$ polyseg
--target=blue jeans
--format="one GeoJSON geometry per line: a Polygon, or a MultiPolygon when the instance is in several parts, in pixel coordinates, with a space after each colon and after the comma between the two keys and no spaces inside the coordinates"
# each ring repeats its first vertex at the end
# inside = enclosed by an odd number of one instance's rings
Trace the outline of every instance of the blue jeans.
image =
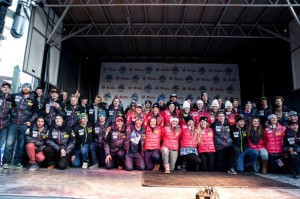
{"type": "Polygon", "coordinates": [[[249,148],[247,148],[244,152],[240,153],[237,160],[237,171],[239,172],[243,172],[246,165],[246,167],[247,167],[251,165],[254,165],[255,162],[259,156],[259,151],[249,148]],[[245,162],[245,166],[244,164],[245,162]]]}
{"type": "Polygon", "coordinates": [[[6,141],[4,154],[3,159],[3,164],[9,164],[13,163],[15,165],[22,162],[24,150],[25,138],[25,133],[28,127],[24,123],[24,125],[11,124],[9,127],[6,141]],[[13,158],[14,150],[16,144],[15,155],[15,157],[13,162],[12,163],[13,158]]]}
{"type": "Polygon", "coordinates": [[[75,167],[80,167],[82,164],[82,162],[88,162],[89,148],[89,144],[86,144],[84,145],[79,149],[75,151],[75,158],[72,162],[72,166],[75,167]]]}
{"type": "Polygon", "coordinates": [[[105,166],[105,153],[104,148],[99,146],[98,143],[94,142],[90,144],[91,156],[93,164],[99,164],[99,166],[105,166]]]}
{"type": "Polygon", "coordinates": [[[8,128],[2,128],[4,129],[0,129],[0,164],[1,162],[1,157],[2,159],[1,153],[2,155],[2,149],[3,145],[5,142],[6,141],[8,128]]]}

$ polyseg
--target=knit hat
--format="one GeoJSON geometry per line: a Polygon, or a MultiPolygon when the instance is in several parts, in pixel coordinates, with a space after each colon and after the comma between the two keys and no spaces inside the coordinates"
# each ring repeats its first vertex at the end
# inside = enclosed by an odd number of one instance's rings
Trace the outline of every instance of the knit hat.
{"type": "Polygon", "coordinates": [[[262,97],[261,96],[260,101],[265,100],[267,101],[267,97],[262,97]]]}
{"type": "Polygon", "coordinates": [[[205,116],[201,116],[199,120],[199,122],[203,120],[207,122],[208,122],[208,118],[205,116]]]}
{"type": "Polygon", "coordinates": [[[100,110],[102,111],[99,111],[98,116],[101,117],[102,116],[106,118],[106,116],[107,116],[105,111],[104,110],[100,110]]]}
{"type": "Polygon", "coordinates": [[[244,120],[244,118],[240,115],[236,115],[235,118],[237,124],[240,120],[244,120]]]}
{"type": "Polygon", "coordinates": [[[171,117],[170,120],[170,122],[175,121],[179,122],[179,119],[176,117],[171,117]]]}
{"type": "Polygon", "coordinates": [[[30,83],[24,83],[22,86],[22,88],[27,87],[28,87],[31,91],[32,87],[30,83]]]}
{"type": "Polygon", "coordinates": [[[217,99],[214,99],[212,102],[211,107],[215,106],[218,107],[219,107],[219,104],[217,99]]]}
{"type": "Polygon", "coordinates": [[[237,98],[231,97],[229,101],[232,103],[235,101],[237,101],[237,98]]]}
{"type": "Polygon", "coordinates": [[[204,92],[202,93],[201,94],[201,99],[204,95],[208,96],[208,94],[204,92]]]}
{"type": "Polygon", "coordinates": [[[9,87],[10,88],[11,88],[11,84],[7,82],[4,82],[1,87],[4,87],[5,85],[9,87]]]}
{"type": "Polygon", "coordinates": [[[193,101],[193,96],[190,94],[186,96],[185,100],[189,100],[193,101]]]}
{"type": "Polygon", "coordinates": [[[145,104],[150,103],[152,106],[152,102],[149,100],[147,100],[146,99],[145,104]]]}
{"type": "Polygon", "coordinates": [[[188,101],[184,101],[183,104],[183,109],[188,108],[190,108],[190,105],[188,101]]]}
{"type": "Polygon", "coordinates": [[[117,116],[115,120],[115,122],[116,122],[120,120],[123,122],[124,122],[124,120],[122,116],[117,116]]]}
{"type": "Polygon", "coordinates": [[[231,102],[230,101],[226,101],[225,104],[225,109],[227,109],[227,107],[231,106],[232,107],[233,106],[231,102]]]}
{"type": "Polygon", "coordinates": [[[188,117],[184,117],[185,122],[187,123],[191,120],[194,121],[192,116],[186,116],[188,117]]]}
{"type": "Polygon", "coordinates": [[[297,115],[297,112],[295,111],[290,111],[288,114],[289,118],[291,116],[297,115]]]}
{"type": "Polygon", "coordinates": [[[170,98],[175,97],[177,97],[177,94],[174,93],[170,95],[170,98]]]}
{"type": "Polygon", "coordinates": [[[159,107],[158,103],[154,103],[152,106],[152,108],[156,107],[159,108],[159,107]]]}
{"type": "Polygon", "coordinates": [[[270,114],[267,118],[269,120],[273,118],[277,118],[278,117],[274,114],[270,114]]]}
{"type": "Polygon", "coordinates": [[[85,118],[84,117],[88,118],[88,115],[85,113],[81,113],[79,117],[81,119],[85,118]]]}
{"type": "Polygon", "coordinates": [[[136,107],[141,107],[142,108],[143,107],[142,104],[136,104],[136,107]]]}
{"type": "Polygon", "coordinates": [[[164,102],[164,98],[160,95],[159,97],[158,95],[157,102],[162,101],[164,102]]]}
{"type": "Polygon", "coordinates": [[[202,100],[199,100],[195,103],[198,104],[202,104],[203,105],[204,104],[202,100]]]}

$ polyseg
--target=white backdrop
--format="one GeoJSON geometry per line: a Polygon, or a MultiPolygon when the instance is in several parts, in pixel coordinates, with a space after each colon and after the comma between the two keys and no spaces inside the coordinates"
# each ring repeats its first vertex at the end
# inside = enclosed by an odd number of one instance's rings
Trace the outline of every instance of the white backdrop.
{"type": "Polygon", "coordinates": [[[178,102],[182,103],[187,95],[191,94],[194,98],[193,103],[200,98],[201,92],[207,92],[211,100],[217,94],[221,96],[224,100],[231,97],[235,97],[240,99],[240,87],[238,65],[234,64],[207,64],[159,63],[116,63],[108,62],[106,63],[102,63],[100,77],[99,94],[103,96],[104,101],[110,104],[114,96],[118,96],[125,107],[133,100],[143,104],[147,98],[153,102],[153,103],[157,101],[157,97],[161,95],[165,97],[165,102],[167,102],[171,93],[176,93],[178,97],[178,102]]]}

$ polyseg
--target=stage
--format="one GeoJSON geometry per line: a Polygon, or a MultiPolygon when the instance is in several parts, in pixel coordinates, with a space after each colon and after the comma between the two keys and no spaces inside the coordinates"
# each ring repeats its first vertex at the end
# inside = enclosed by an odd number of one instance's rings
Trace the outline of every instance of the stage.
{"type": "MultiPolygon", "coordinates": [[[[195,197],[196,192],[204,186],[195,186],[191,187],[183,186],[143,186],[145,174],[139,171],[126,172],[128,171],[97,169],[93,170],[87,169],[75,169],[71,168],[64,171],[56,170],[39,169],[36,171],[29,171],[26,169],[1,169],[0,180],[0,198],[6,199],[37,198],[51,198],[55,199],[60,198],[137,198],[149,199],[153,198],[157,199],[164,198],[172,199],[175,198],[186,199],[195,197]]],[[[267,175],[268,178],[293,185],[293,186],[276,187],[264,186],[242,186],[238,187],[232,186],[217,186],[215,187],[218,192],[221,199],[260,198],[270,199],[271,198],[292,198],[290,199],[300,198],[300,180],[293,179],[288,175],[267,175]]],[[[180,170],[170,174],[156,173],[162,178],[165,174],[167,178],[174,178],[175,174],[179,178],[184,175],[189,176],[193,178],[197,178],[197,173],[192,173],[182,174],[180,170]]],[[[223,173],[220,178],[233,178],[233,175],[223,173]]],[[[199,178],[205,174],[199,172],[199,178]]],[[[239,180],[239,176],[235,176],[236,180],[239,180]]]]}

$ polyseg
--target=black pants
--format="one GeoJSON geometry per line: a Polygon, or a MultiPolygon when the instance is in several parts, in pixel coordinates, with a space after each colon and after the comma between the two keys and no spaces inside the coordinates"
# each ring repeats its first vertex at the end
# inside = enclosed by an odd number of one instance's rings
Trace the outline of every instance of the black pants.
{"type": "Polygon", "coordinates": [[[197,171],[199,170],[199,166],[201,162],[201,159],[194,153],[190,153],[192,154],[182,155],[180,156],[180,160],[186,162],[187,170],[192,171],[197,171]]]}
{"type": "Polygon", "coordinates": [[[295,174],[299,175],[300,171],[300,154],[298,153],[299,154],[294,154],[288,153],[288,156],[290,168],[293,174],[295,174]]]}
{"type": "Polygon", "coordinates": [[[46,160],[49,166],[56,166],[60,169],[63,170],[67,168],[67,167],[70,163],[71,158],[71,154],[67,154],[67,155],[62,157],[60,156],[60,152],[56,150],[49,146],[48,146],[44,149],[45,157],[46,155],[46,160]]]}
{"type": "Polygon", "coordinates": [[[284,155],[285,154],[270,154],[269,152],[268,157],[268,172],[271,173],[275,174],[280,173],[287,173],[288,169],[288,162],[284,155]],[[278,163],[279,158],[283,163],[284,164],[283,166],[279,166],[278,163]]]}
{"type": "Polygon", "coordinates": [[[200,153],[199,155],[201,159],[201,170],[204,171],[208,171],[210,172],[214,170],[215,158],[215,153],[200,153]]]}
{"type": "Polygon", "coordinates": [[[235,168],[237,160],[237,155],[235,149],[233,145],[231,145],[219,150],[216,151],[217,159],[217,167],[219,171],[225,171],[230,168],[235,168]]]}
{"type": "Polygon", "coordinates": [[[120,166],[124,167],[125,155],[125,151],[122,149],[120,149],[116,152],[111,152],[110,154],[112,159],[107,163],[105,164],[105,168],[108,169],[112,169],[118,167],[116,166],[120,166]]]}

